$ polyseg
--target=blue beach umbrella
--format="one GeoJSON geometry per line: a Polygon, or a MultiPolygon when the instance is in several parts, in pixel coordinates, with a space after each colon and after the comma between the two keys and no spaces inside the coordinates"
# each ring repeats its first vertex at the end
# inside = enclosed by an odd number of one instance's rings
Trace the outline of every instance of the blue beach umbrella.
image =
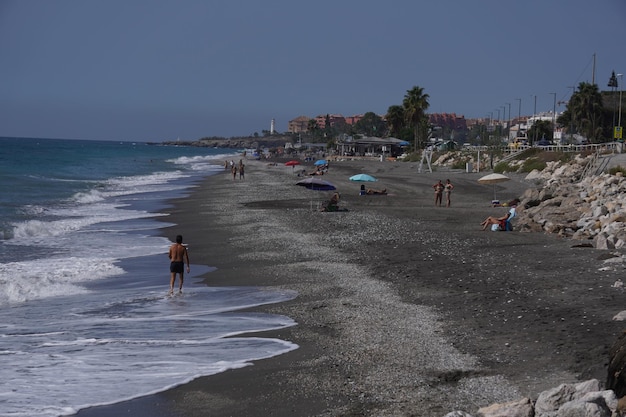
{"type": "Polygon", "coordinates": [[[317,160],[314,164],[315,166],[326,165],[327,163],[327,161],[322,159],[321,160],[317,160]]]}
{"type": "Polygon", "coordinates": [[[370,182],[374,182],[378,180],[376,178],[372,176],[367,174],[362,173],[360,174],[354,175],[349,178],[350,181],[370,182]]]}

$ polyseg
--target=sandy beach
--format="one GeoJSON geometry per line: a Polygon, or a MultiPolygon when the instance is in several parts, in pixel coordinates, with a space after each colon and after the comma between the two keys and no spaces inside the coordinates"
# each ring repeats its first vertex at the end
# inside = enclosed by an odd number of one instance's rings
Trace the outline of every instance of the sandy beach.
{"type": "MultiPolygon", "coordinates": [[[[537,233],[481,231],[480,222],[488,215],[502,215],[507,209],[490,207],[494,187],[476,183],[482,173],[443,170],[418,174],[417,163],[366,161],[333,161],[324,179],[334,183],[341,195],[340,206],[348,211],[326,213],[317,211],[317,203],[329,197],[331,192],[309,190],[294,184],[300,179],[292,168],[259,161],[246,161],[246,179],[234,181],[228,172],[208,178],[187,197],[174,201],[166,220],[177,225],[162,232],[172,239],[181,232],[190,246],[191,263],[218,267],[202,278],[208,286],[258,286],[296,290],[299,296],[292,301],[255,309],[285,315],[299,323],[287,329],[259,334],[297,343],[300,349],[249,366],[196,380],[166,392],[112,406],[91,408],[77,414],[84,417],[120,415],[149,416],[440,416],[457,409],[472,413],[482,406],[530,396],[563,383],[595,378],[605,382],[608,348],[625,327],[611,318],[624,308],[624,293],[610,286],[623,275],[623,268],[602,268],[605,252],[575,246],[577,242],[537,233]],[[454,185],[451,208],[435,207],[432,183],[449,178],[454,185]],[[366,187],[386,188],[389,195],[359,196],[359,183],[348,181],[349,176],[364,172],[379,178],[366,187]]],[[[497,195],[502,202],[518,197],[530,186],[519,174],[510,181],[496,185],[497,195]]],[[[168,278],[164,272],[163,284],[166,289],[168,278]]]]}

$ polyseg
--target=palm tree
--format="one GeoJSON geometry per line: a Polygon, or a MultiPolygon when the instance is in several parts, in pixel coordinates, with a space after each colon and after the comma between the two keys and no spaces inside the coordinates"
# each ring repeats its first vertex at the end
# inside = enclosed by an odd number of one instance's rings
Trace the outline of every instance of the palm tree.
{"type": "Polygon", "coordinates": [[[390,133],[392,136],[399,137],[401,136],[401,131],[405,124],[404,109],[402,106],[397,105],[393,105],[388,108],[386,116],[385,116],[390,133]]]}
{"type": "Polygon", "coordinates": [[[592,84],[581,82],[578,87],[578,90],[572,96],[563,115],[557,120],[560,124],[566,126],[573,124],[575,131],[582,133],[590,142],[597,143],[601,141],[604,109],[601,95],[596,84],[592,84]]]}
{"type": "Polygon", "coordinates": [[[429,106],[429,95],[424,93],[422,87],[415,86],[410,90],[408,90],[404,97],[403,103],[404,113],[406,123],[414,129],[414,140],[416,149],[421,147],[420,138],[420,126],[422,121],[425,117],[425,112],[429,106]]]}

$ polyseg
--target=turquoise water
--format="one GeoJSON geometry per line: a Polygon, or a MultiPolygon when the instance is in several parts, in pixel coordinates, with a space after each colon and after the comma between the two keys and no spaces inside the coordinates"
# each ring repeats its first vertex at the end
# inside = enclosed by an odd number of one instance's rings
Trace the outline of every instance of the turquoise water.
{"type": "Polygon", "coordinates": [[[150,145],[143,143],[11,138],[0,138],[0,365],[3,377],[0,381],[0,416],[45,416],[70,415],[88,406],[113,403],[164,390],[201,376],[247,365],[250,360],[274,356],[297,347],[281,340],[227,336],[294,325],[288,317],[236,312],[247,307],[293,299],[294,293],[259,291],[255,288],[209,288],[195,278],[214,269],[211,265],[192,265],[192,275],[187,279],[183,296],[166,297],[169,277],[167,251],[172,240],[159,235],[159,228],[169,225],[163,211],[167,199],[184,196],[196,182],[222,171],[223,160],[237,157],[218,149],[150,145]]]}

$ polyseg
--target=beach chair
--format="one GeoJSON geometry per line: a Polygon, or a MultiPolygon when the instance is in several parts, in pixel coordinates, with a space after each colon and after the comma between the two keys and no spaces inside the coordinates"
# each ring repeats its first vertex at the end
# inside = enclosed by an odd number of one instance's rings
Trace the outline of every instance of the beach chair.
{"type": "Polygon", "coordinates": [[[511,221],[516,215],[516,209],[517,208],[513,207],[509,210],[509,215],[505,222],[505,226],[503,231],[512,231],[513,229],[511,221]]]}
{"type": "Polygon", "coordinates": [[[516,209],[515,207],[511,207],[508,214],[507,219],[503,221],[502,220],[500,224],[493,224],[491,227],[491,231],[511,231],[513,230],[511,222],[512,220],[516,215],[516,209]]]}

